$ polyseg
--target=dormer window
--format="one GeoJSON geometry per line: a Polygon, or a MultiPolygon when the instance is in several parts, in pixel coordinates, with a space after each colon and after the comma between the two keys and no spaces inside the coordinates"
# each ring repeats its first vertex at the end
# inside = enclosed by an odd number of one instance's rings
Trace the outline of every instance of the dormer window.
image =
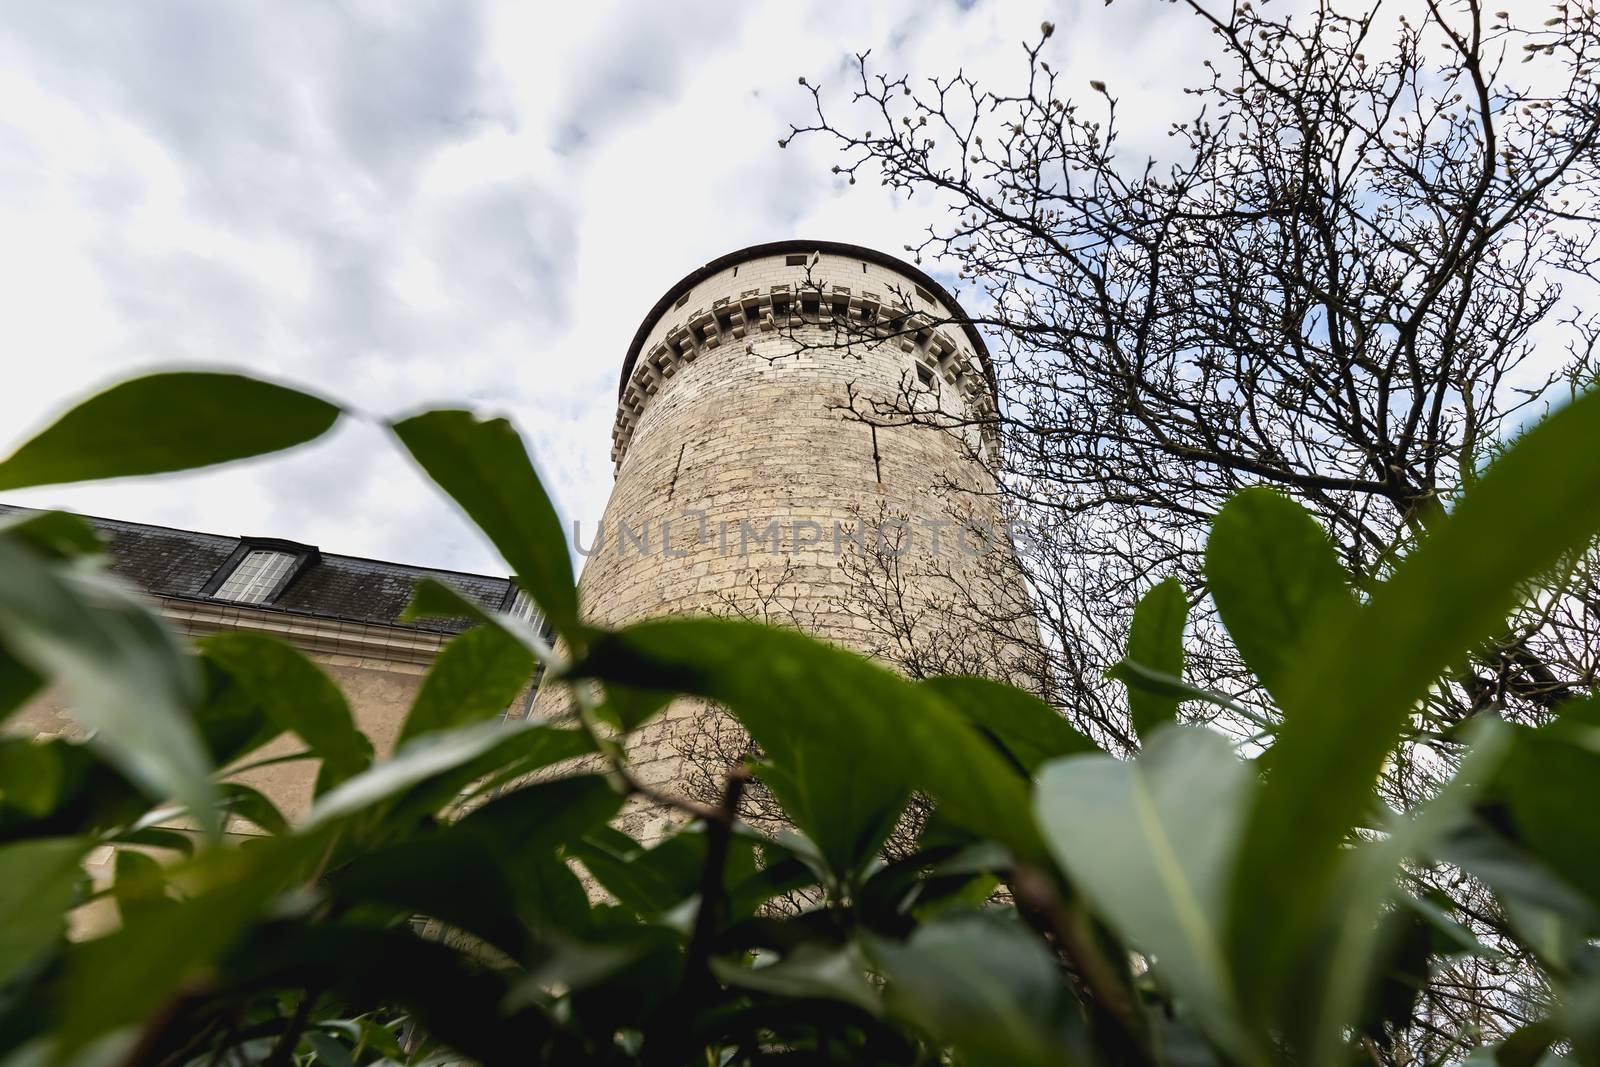
{"type": "Polygon", "coordinates": [[[537,630],[543,630],[543,618],[541,613],[525,591],[520,588],[514,586],[512,596],[508,605],[505,609],[506,613],[527,622],[537,630]]]}
{"type": "Polygon", "coordinates": [[[201,595],[235,603],[265,605],[274,603],[280,595],[300,574],[320,560],[320,554],[316,547],[279,539],[247,537],[240,539],[236,547],[200,591],[201,595]]]}
{"type": "Polygon", "coordinates": [[[268,602],[294,566],[297,558],[296,554],[273,550],[255,549],[247,552],[213,594],[216,598],[244,603],[259,604],[268,602]]]}

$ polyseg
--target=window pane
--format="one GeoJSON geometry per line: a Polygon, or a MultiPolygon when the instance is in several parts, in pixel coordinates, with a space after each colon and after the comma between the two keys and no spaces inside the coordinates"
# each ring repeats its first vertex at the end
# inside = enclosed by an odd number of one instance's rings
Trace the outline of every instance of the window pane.
{"type": "Polygon", "coordinates": [[[264,603],[282,578],[288,573],[295,559],[294,554],[267,550],[254,550],[249,552],[235,568],[215,594],[217,598],[247,603],[264,603]]]}
{"type": "Polygon", "coordinates": [[[517,587],[507,613],[527,621],[537,629],[542,629],[542,616],[526,593],[521,589],[517,587]]]}

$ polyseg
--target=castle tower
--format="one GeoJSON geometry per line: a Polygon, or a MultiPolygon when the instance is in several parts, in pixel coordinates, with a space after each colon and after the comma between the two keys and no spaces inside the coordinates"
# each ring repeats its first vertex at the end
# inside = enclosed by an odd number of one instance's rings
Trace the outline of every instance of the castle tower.
{"type": "MultiPolygon", "coordinates": [[[[943,288],[920,269],[869,248],[833,242],[786,241],[747,247],[714,260],[683,278],[659,299],[640,325],[623,362],[612,452],[617,477],[599,532],[581,531],[581,601],[589,618],[608,627],[665,614],[737,615],[794,625],[824,639],[893,661],[909,643],[969,654],[955,669],[1005,675],[1038,644],[1016,558],[998,523],[985,464],[997,443],[977,428],[993,410],[993,376],[984,342],[943,288]],[[965,419],[970,425],[941,428],[870,416],[874,400],[965,419]],[[974,608],[986,620],[984,640],[964,620],[974,608]]],[[[641,780],[670,789],[690,772],[684,760],[706,726],[707,709],[681,702],[633,737],[629,755],[641,780]]],[[[648,839],[660,833],[659,814],[639,810],[623,826],[648,839]]],[[[536,710],[549,714],[560,697],[546,692],[536,710]]]]}

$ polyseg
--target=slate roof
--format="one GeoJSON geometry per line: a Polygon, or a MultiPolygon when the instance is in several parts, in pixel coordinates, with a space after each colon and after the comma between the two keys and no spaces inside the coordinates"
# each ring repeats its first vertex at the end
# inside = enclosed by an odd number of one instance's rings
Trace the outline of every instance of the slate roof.
{"type": "MultiPolygon", "coordinates": [[[[269,604],[249,605],[254,608],[349,621],[382,624],[417,630],[451,633],[467,628],[466,619],[430,619],[406,622],[398,621],[418,581],[426,576],[441,581],[491,610],[503,610],[509,603],[513,586],[509,578],[420,567],[400,563],[313,551],[311,560],[269,604]]],[[[91,516],[82,517],[107,536],[112,572],[155,596],[230,603],[205,592],[222,567],[243,544],[260,538],[227,536],[91,516]]],[[[0,518],[34,510],[0,503],[0,518]]]]}

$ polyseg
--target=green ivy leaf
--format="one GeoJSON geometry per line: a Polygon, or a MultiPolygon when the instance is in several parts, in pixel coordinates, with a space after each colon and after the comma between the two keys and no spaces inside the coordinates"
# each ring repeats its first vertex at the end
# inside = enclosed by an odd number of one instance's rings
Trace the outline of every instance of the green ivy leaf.
{"type": "Polygon", "coordinates": [[[556,512],[515,429],[504,419],[480,420],[469,411],[431,411],[392,424],[393,431],[426,473],[456,502],[512,566],[522,586],[543,611],[557,632],[569,636],[577,633],[578,607],[569,551],[556,512]]]}
{"type": "Polygon", "coordinates": [[[0,490],[192,469],[282,450],[318,438],[336,422],[341,409],[323,400],[284,386],[230,373],[179,371],[152,374],[122,382],[79,403],[0,464],[0,490]]]}

